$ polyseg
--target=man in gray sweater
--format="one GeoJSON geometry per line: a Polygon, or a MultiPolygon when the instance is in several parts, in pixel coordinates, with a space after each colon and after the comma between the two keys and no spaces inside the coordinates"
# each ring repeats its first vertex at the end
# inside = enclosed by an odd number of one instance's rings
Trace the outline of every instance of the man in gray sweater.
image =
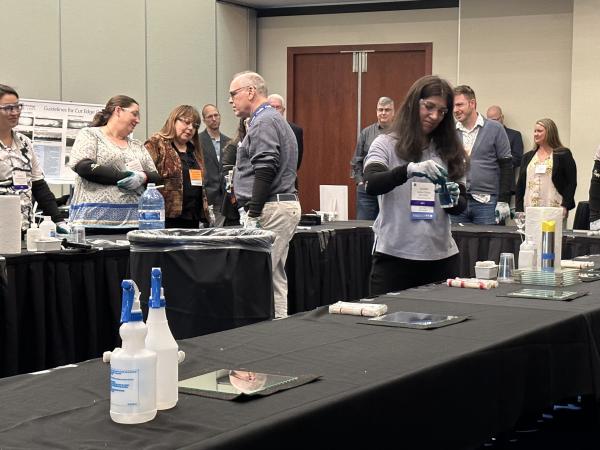
{"type": "Polygon", "coordinates": [[[509,140],[503,126],[498,122],[486,119],[477,112],[477,104],[474,91],[468,86],[463,85],[455,87],[454,112],[457,131],[469,156],[470,166],[467,176],[467,193],[468,201],[467,208],[463,213],[450,217],[453,223],[464,223],[487,224],[502,223],[510,216],[510,209],[509,205],[513,183],[511,150],[509,140]]]}
{"type": "Polygon", "coordinates": [[[265,81],[259,74],[252,72],[243,72],[234,76],[230,84],[229,101],[236,116],[240,118],[249,118],[247,134],[239,145],[233,182],[234,192],[240,208],[240,220],[246,228],[263,228],[274,232],[276,236],[271,252],[276,319],[287,317],[287,281],[284,269],[290,241],[300,220],[301,211],[295,187],[298,152],[296,139],[290,126],[282,115],[267,102],[268,93],[265,81]]]}

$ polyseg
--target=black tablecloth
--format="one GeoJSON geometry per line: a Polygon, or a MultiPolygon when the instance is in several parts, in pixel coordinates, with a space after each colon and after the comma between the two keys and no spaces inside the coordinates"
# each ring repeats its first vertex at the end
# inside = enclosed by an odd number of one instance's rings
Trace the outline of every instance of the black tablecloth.
{"type": "Polygon", "coordinates": [[[498,298],[496,292],[439,287],[406,291],[401,296],[380,298],[393,310],[469,315],[467,322],[428,331],[364,325],[354,316],[329,315],[325,307],[280,321],[266,322],[180,342],[188,357],[180,367],[180,379],[218,368],[237,368],[286,374],[321,374],[322,380],[263,398],[244,402],[232,402],[182,394],[176,408],[162,412],[151,422],[133,427],[114,424],[109,417],[109,369],[98,360],[40,375],[25,375],[1,380],[0,441],[5,447],[118,448],[270,449],[343,448],[459,448],[480,443],[490,436],[513,426],[521,414],[537,410],[574,394],[598,394],[598,330],[600,326],[600,284],[579,284],[574,289],[591,288],[594,294],[568,303],[498,298]]]}
{"type": "MultiPolygon", "coordinates": [[[[105,245],[104,250],[25,253],[0,260],[0,377],[44,369],[96,357],[119,344],[118,330],[121,304],[120,281],[130,277],[129,247],[112,248],[105,245]]],[[[373,238],[370,222],[332,222],[306,230],[299,230],[291,241],[287,266],[289,289],[288,301],[290,313],[303,311],[340,300],[360,298],[368,294],[367,282],[371,264],[370,255],[373,238]]],[[[187,327],[181,330],[173,329],[176,335],[189,336],[187,327]]],[[[107,236],[112,242],[125,236],[107,236]]],[[[246,323],[243,318],[237,318],[237,324],[246,323]]],[[[268,304],[259,311],[269,311],[268,304]]]]}

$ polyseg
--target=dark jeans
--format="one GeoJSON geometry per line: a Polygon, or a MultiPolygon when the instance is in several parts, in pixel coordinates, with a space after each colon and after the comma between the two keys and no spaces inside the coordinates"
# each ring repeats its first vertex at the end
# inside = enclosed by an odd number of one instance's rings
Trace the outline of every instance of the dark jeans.
{"type": "Polygon", "coordinates": [[[450,215],[451,223],[466,223],[481,224],[496,225],[495,216],[495,211],[497,200],[497,196],[492,194],[489,203],[481,203],[475,200],[468,194],[468,199],[467,208],[462,213],[455,215],[450,215]]]}
{"type": "Polygon", "coordinates": [[[377,252],[372,256],[372,267],[370,277],[370,295],[375,296],[419,286],[440,281],[444,281],[449,278],[453,278],[459,275],[459,254],[440,260],[412,260],[399,258],[377,252]]]}
{"type": "Polygon", "coordinates": [[[378,203],[377,196],[371,195],[366,193],[364,185],[357,185],[357,220],[375,220],[379,212],[379,208],[378,203]]]}

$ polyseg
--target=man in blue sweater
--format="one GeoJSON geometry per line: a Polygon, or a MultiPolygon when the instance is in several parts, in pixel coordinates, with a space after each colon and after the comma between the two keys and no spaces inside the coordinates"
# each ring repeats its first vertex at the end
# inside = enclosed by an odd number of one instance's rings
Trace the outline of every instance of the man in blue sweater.
{"type": "Polygon", "coordinates": [[[486,119],[477,112],[477,104],[474,91],[468,86],[463,85],[455,87],[454,112],[457,130],[469,157],[470,166],[467,176],[467,192],[468,202],[467,209],[462,213],[451,217],[452,223],[497,224],[502,223],[511,214],[509,205],[513,183],[511,149],[507,135],[502,125],[498,122],[486,119]]]}

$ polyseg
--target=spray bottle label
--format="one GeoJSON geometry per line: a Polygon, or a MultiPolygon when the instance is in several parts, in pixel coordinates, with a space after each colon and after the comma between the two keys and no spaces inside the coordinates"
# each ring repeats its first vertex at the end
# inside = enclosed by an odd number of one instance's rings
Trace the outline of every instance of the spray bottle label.
{"type": "Polygon", "coordinates": [[[120,369],[111,367],[111,404],[117,406],[135,406],[139,404],[139,369],[120,369]]]}

